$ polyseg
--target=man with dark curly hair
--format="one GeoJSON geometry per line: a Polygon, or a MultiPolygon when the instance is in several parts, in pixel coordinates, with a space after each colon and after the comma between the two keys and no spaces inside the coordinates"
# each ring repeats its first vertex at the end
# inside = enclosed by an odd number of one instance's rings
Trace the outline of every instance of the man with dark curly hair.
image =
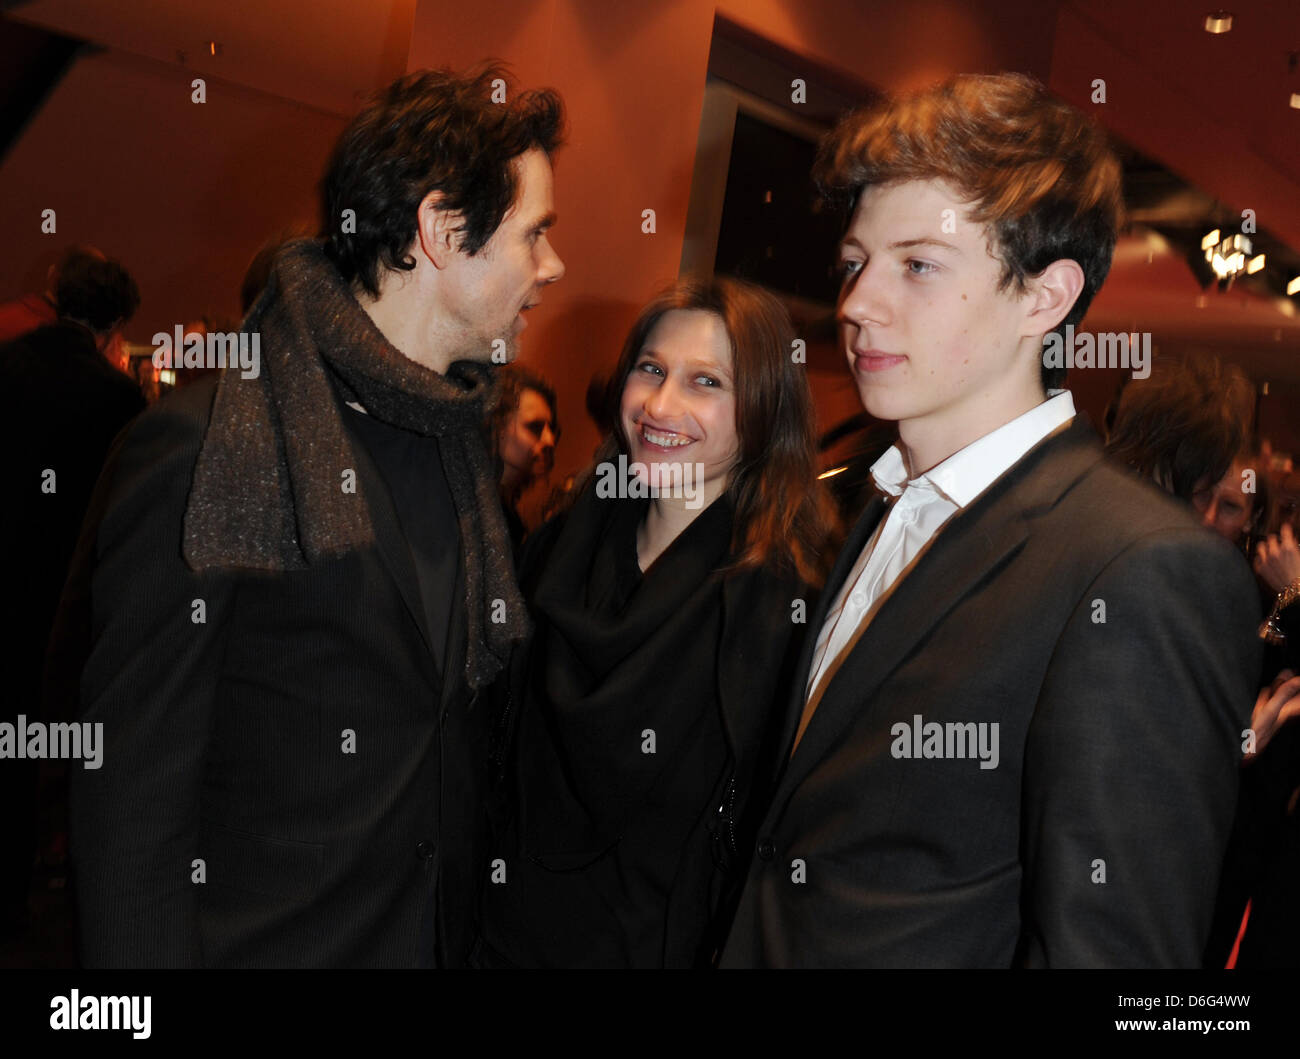
{"type": "Polygon", "coordinates": [[[323,177],[320,239],[286,243],[243,327],[260,338],[260,372],[225,371],[158,404],[126,435],[104,477],[82,542],[87,564],[67,603],[87,598],[90,647],[80,686],[81,722],[103,725],[102,768],[72,770],[72,835],[85,963],[92,966],[454,966],[462,963],[474,931],[475,890],[481,880],[488,711],[478,700],[526,629],[484,430],[495,364],[509,359],[527,313],[565,269],[547,239],[554,220],[551,157],[562,139],[562,103],[551,91],[524,92],[499,103],[505,72],[488,66],[464,77],[434,70],[401,77],[364,108],[343,132],[323,177]]]}

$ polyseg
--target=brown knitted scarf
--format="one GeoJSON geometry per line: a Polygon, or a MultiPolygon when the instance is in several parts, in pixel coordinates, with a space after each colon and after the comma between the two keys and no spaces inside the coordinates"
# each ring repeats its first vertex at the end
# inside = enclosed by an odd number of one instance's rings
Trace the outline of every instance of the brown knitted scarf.
{"type": "Polygon", "coordinates": [[[486,685],[507,660],[512,642],[526,636],[529,625],[513,574],[509,541],[486,445],[485,411],[494,395],[493,372],[489,365],[460,360],[444,376],[407,358],[384,338],[315,241],[301,240],[287,244],[277,256],[269,283],[242,328],[260,335],[260,376],[244,380],[238,369],[226,369],[218,385],[210,423],[199,455],[184,521],[184,558],[195,571],[217,568],[280,571],[295,569],[374,544],[374,531],[363,495],[345,486],[356,465],[334,386],[380,421],[425,436],[436,436],[459,523],[464,553],[468,638],[466,677],[472,689],[486,685]],[[495,600],[504,600],[504,621],[492,621],[495,600]]]}

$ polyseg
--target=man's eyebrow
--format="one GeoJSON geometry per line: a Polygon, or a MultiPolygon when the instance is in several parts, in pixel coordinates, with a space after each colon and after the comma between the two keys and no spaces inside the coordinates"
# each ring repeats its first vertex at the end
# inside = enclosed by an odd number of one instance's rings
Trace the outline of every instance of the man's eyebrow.
{"type": "Polygon", "coordinates": [[[889,244],[887,248],[892,250],[901,249],[906,249],[921,246],[930,246],[949,250],[961,254],[960,248],[945,241],[930,237],[922,237],[913,239],[896,241],[889,244]]]}
{"type": "MultiPolygon", "coordinates": [[[[911,239],[894,241],[886,245],[887,250],[907,249],[922,246],[930,246],[948,250],[960,254],[961,250],[957,246],[931,236],[911,239]]],[[[853,236],[848,236],[840,241],[840,247],[849,246],[865,251],[865,247],[853,236]]]]}
{"type": "Polygon", "coordinates": [[[532,225],[530,230],[537,230],[550,228],[557,223],[558,217],[555,211],[551,211],[542,217],[532,225]]]}

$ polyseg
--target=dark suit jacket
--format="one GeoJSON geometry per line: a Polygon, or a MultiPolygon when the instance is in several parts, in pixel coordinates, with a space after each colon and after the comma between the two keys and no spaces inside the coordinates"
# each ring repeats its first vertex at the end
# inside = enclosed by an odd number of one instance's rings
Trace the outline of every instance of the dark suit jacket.
{"type": "Polygon", "coordinates": [[[474,934],[473,915],[483,828],[481,801],[487,752],[486,710],[475,710],[462,674],[466,635],[462,583],[450,627],[446,681],[437,671],[411,557],[385,485],[362,443],[354,442],[358,485],[372,511],[378,546],[281,575],[194,575],[181,558],[182,520],[197,455],[211,410],[216,377],[183,390],[146,413],[122,439],[101,480],[83,538],[84,572],[69,585],[65,607],[87,592],[91,648],[81,683],[82,721],[103,722],[105,751],[101,770],[72,769],[71,833],[85,961],[90,966],[407,966],[416,965],[437,892],[437,956],[444,965],[462,962],[474,934]],[[194,623],[195,600],[203,600],[206,621],[194,623]],[[354,732],[354,753],[344,753],[345,732],[354,732]]]}
{"type": "Polygon", "coordinates": [[[93,489],[115,437],[146,405],[137,383],[107,362],[86,327],[64,323],[41,327],[0,346],[0,389],[9,404],[0,426],[0,451],[17,464],[16,499],[0,523],[0,547],[12,563],[1,609],[5,631],[4,655],[15,714],[22,712],[33,718],[39,712],[42,659],[68,568],[93,489]],[[46,470],[54,472],[50,492],[44,486],[46,470]]]}
{"type": "MultiPolygon", "coordinates": [[[[88,328],[68,322],[38,327],[0,346],[0,392],[7,402],[0,424],[0,446],[13,477],[0,526],[0,553],[7,559],[5,591],[0,599],[0,666],[5,675],[5,693],[0,707],[0,723],[15,724],[19,716],[41,721],[43,659],[62,590],[93,488],[115,436],[146,404],[137,384],[106,361],[88,328]]],[[[36,760],[0,760],[0,902],[25,908],[36,843],[37,764],[36,760]]]]}
{"type": "MultiPolygon", "coordinates": [[[[1217,877],[1233,815],[1242,730],[1248,722],[1259,664],[1253,582],[1244,563],[1228,544],[1198,526],[1181,505],[1105,460],[1091,427],[1082,418],[1040,443],[938,533],[930,549],[883,603],[832,680],[779,783],[763,824],[741,905],[723,957],[723,966],[1005,967],[1014,966],[1197,966],[1208,931],[1217,877]],[[986,770],[974,758],[895,758],[900,724],[909,728],[920,722],[998,724],[999,764],[986,770]]],[[[815,633],[885,507],[877,499],[857,523],[825,589],[798,670],[802,676],[787,718],[787,749],[801,712],[815,633]]]]}

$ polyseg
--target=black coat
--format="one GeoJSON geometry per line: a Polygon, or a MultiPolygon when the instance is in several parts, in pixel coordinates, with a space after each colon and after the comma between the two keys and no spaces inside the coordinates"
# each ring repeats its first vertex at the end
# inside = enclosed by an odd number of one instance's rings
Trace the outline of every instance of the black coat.
{"type": "Polygon", "coordinates": [[[462,675],[466,636],[462,562],[448,640],[447,680],[436,669],[414,567],[386,486],[363,445],[355,444],[358,488],[369,502],[378,544],[299,571],[273,575],[193,574],[181,558],[181,530],[194,466],[211,410],[215,380],[205,380],[169,398],[141,417],[120,443],[100,484],[83,539],[86,577],[69,586],[68,608],[86,593],[91,649],[81,682],[83,721],[104,723],[105,754],[101,770],[72,769],[71,833],[85,962],[91,966],[414,966],[427,940],[436,892],[438,962],[462,963],[473,936],[473,895],[480,876],[487,728],[462,675]]]}
{"type": "Polygon", "coordinates": [[[137,383],[107,363],[87,329],[76,324],[55,324],[39,328],[0,347],[0,389],[7,406],[0,432],[0,446],[17,470],[16,501],[2,521],[3,551],[12,564],[10,588],[4,593],[7,674],[21,679],[20,706],[29,716],[38,712],[41,663],[63,584],[93,488],[115,436],[146,404],[137,383]],[[52,487],[46,487],[46,471],[53,472],[52,487]]]}
{"type": "MultiPolygon", "coordinates": [[[[66,322],[40,327],[0,346],[0,392],[6,403],[0,426],[0,447],[13,475],[10,495],[0,526],[0,550],[8,564],[0,621],[5,632],[0,657],[6,680],[5,703],[0,708],[0,722],[15,724],[20,714],[33,721],[41,717],[43,659],[66,575],[93,487],[115,436],[146,404],[137,384],[106,361],[87,328],[66,322]]],[[[26,909],[28,884],[35,851],[36,761],[0,761],[0,906],[26,909]]]]}
{"type": "Polygon", "coordinates": [[[534,638],[516,660],[511,690],[513,749],[506,778],[506,823],[493,849],[500,869],[485,888],[481,964],[562,967],[683,967],[709,962],[714,957],[751,844],[747,835],[767,795],[782,687],[787,685],[813,600],[799,581],[762,569],[717,576],[729,558],[732,522],[730,501],[724,495],[700,515],[642,577],[636,566],[636,530],[647,501],[594,499],[590,487],[569,511],[528,538],[520,578],[536,625],[534,638]]]}
{"type": "MultiPolygon", "coordinates": [[[[1043,440],[941,531],[928,551],[886,599],[832,679],[776,789],[722,962],[723,966],[996,967],[1025,966],[1197,966],[1208,933],[1217,878],[1233,815],[1241,738],[1254,698],[1259,659],[1253,582],[1239,553],[1200,526],[1181,505],[1105,461],[1092,429],[1080,416],[1070,428],[1043,440]],[[912,726],[918,714],[925,722],[999,724],[999,765],[985,770],[976,759],[894,757],[895,725],[912,726]]],[[[816,630],[884,510],[879,500],[867,508],[836,564],[809,630],[816,630]]],[[[788,752],[801,711],[814,636],[809,633],[783,740],[788,752]]]]}

